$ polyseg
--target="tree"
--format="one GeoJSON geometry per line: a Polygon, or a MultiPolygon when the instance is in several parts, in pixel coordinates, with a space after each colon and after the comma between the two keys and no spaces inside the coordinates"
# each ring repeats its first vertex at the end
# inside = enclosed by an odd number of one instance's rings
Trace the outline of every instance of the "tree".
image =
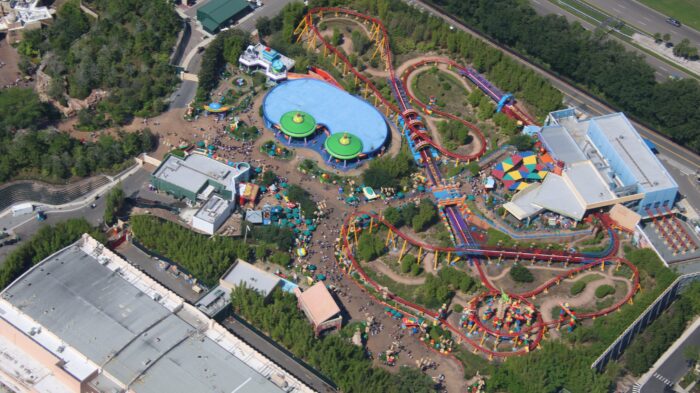
{"type": "Polygon", "coordinates": [[[511,269],[509,273],[512,279],[517,282],[522,283],[528,283],[534,281],[534,277],[530,270],[518,263],[515,263],[511,269]]]}
{"type": "Polygon", "coordinates": [[[570,290],[571,295],[574,296],[579,294],[584,290],[586,286],[586,282],[580,280],[575,282],[572,286],[570,290]]]}
{"type": "Polygon", "coordinates": [[[272,33],[273,25],[272,27],[272,22],[269,17],[265,16],[261,16],[257,21],[256,24],[256,28],[258,32],[259,37],[264,37],[268,36],[272,33]]]}
{"type": "Polygon", "coordinates": [[[418,210],[418,212],[411,221],[413,230],[420,233],[438,221],[437,207],[435,205],[431,200],[426,198],[421,200],[418,210]]]}
{"type": "Polygon", "coordinates": [[[343,36],[338,28],[337,27],[333,29],[333,34],[331,40],[331,44],[334,46],[339,46],[342,44],[343,40],[343,36]]]}
{"type": "Polygon", "coordinates": [[[364,55],[371,44],[367,36],[358,30],[353,30],[351,34],[351,39],[353,46],[353,50],[360,56],[364,55]]]}
{"type": "Polygon", "coordinates": [[[670,42],[671,40],[671,35],[669,33],[665,33],[662,38],[664,42],[670,42]]]}
{"type": "Polygon", "coordinates": [[[616,292],[615,287],[605,284],[596,288],[595,292],[595,296],[598,298],[603,298],[616,292]]]}
{"type": "Polygon", "coordinates": [[[357,254],[360,259],[364,261],[371,261],[382,255],[386,252],[386,247],[382,239],[369,233],[368,231],[364,231],[359,238],[359,244],[357,248],[357,254]]]}
{"type": "Polygon", "coordinates": [[[123,207],[125,199],[125,195],[121,183],[116,186],[110,190],[106,197],[104,217],[104,221],[106,225],[113,225],[116,221],[116,217],[120,211],[123,207]]]}
{"type": "Polygon", "coordinates": [[[662,34],[658,32],[655,32],[653,36],[654,39],[657,44],[662,42],[663,41],[662,36],[662,34]]]}
{"type": "Polygon", "coordinates": [[[284,267],[288,266],[291,261],[291,257],[289,253],[283,252],[275,252],[270,258],[270,262],[284,267]]]}
{"type": "Polygon", "coordinates": [[[40,102],[38,95],[32,89],[12,87],[0,90],[0,114],[0,127],[14,130],[28,128],[35,130],[46,126],[58,118],[55,109],[48,104],[40,102]]]}
{"type": "Polygon", "coordinates": [[[523,134],[519,134],[513,136],[509,138],[508,143],[513,146],[517,149],[522,151],[529,150],[533,148],[535,143],[533,139],[527,135],[523,134]]]}
{"type": "Polygon", "coordinates": [[[406,254],[408,255],[403,256],[400,266],[401,270],[401,272],[405,274],[410,272],[414,265],[417,265],[417,258],[411,254],[406,254]]]}
{"type": "Polygon", "coordinates": [[[382,212],[384,219],[388,221],[392,225],[396,227],[401,227],[404,223],[401,214],[400,210],[392,206],[389,206],[382,212]]]}
{"type": "Polygon", "coordinates": [[[277,176],[274,172],[270,170],[266,170],[263,174],[262,179],[262,185],[269,187],[277,181],[277,176]]]}

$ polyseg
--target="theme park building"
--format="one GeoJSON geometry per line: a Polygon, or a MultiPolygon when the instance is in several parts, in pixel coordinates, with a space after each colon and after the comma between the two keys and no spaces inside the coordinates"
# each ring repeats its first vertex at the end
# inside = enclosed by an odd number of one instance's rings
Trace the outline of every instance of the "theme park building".
{"type": "Polygon", "coordinates": [[[159,190],[167,193],[177,198],[184,198],[193,203],[203,202],[202,206],[195,214],[192,220],[192,227],[208,234],[213,234],[230,215],[236,204],[235,200],[237,188],[242,182],[247,182],[249,178],[250,164],[242,162],[227,164],[200,154],[191,154],[184,158],[169,155],[154,172],[151,178],[151,183],[159,190]]]}
{"type": "Polygon", "coordinates": [[[583,120],[578,119],[573,108],[550,113],[537,135],[542,144],[559,163],[560,173],[550,173],[541,184],[534,184],[519,192],[504,207],[518,219],[528,218],[546,209],[580,221],[587,211],[622,204],[643,217],[649,217],[652,210],[673,208],[679,187],[623,113],[616,113],[583,120]]]}
{"type": "Polygon", "coordinates": [[[263,71],[270,81],[279,82],[287,79],[287,72],[291,70],[295,65],[295,61],[285,56],[273,49],[259,43],[255,45],[249,45],[239,58],[239,63],[242,69],[249,71],[259,70],[263,71]]]}
{"type": "Polygon", "coordinates": [[[223,391],[244,393],[311,392],[305,385],[201,312],[86,234],[81,239],[38,263],[4,290],[0,300],[0,350],[4,358],[0,365],[0,382],[17,392],[117,392],[140,393],[157,392],[182,393],[223,391]]]}

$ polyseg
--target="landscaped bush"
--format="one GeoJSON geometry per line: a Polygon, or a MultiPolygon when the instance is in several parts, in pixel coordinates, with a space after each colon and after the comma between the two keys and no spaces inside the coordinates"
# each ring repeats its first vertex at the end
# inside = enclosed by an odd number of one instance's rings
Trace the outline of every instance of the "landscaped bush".
{"type": "Polygon", "coordinates": [[[603,298],[609,295],[613,295],[616,291],[614,287],[610,285],[605,284],[596,288],[595,295],[598,298],[603,298]]]}
{"type": "Polygon", "coordinates": [[[534,281],[534,277],[530,271],[530,270],[523,266],[518,263],[516,263],[511,269],[509,274],[514,281],[522,283],[528,283],[534,281]]]}
{"type": "Polygon", "coordinates": [[[581,293],[585,288],[587,284],[583,281],[576,281],[572,286],[570,290],[571,295],[577,295],[581,293]]]}

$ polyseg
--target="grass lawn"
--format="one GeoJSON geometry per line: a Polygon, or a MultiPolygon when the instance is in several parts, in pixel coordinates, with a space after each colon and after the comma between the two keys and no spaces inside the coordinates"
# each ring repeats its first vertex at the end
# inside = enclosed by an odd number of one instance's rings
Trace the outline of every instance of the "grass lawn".
{"type": "Polygon", "coordinates": [[[640,0],[640,2],[666,15],[670,16],[691,27],[697,30],[700,30],[700,2],[697,0],[640,0]]]}
{"type": "Polygon", "coordinates": [[[468,92],[457,78],[450,74],[437,69],[435,68],[420,72],[413,81],[413,89],[417,98],[428,105],[430,96],[435,96],[438,109],[462,117],[467,109],[466,100],[468,92]]]}

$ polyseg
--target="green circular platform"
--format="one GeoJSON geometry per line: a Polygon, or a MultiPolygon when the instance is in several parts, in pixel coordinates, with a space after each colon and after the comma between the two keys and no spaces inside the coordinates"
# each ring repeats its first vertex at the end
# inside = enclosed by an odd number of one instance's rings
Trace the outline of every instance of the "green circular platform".
{"type": "Polygon", "coordinates": [[[346,132],[342,133],[336,133],[329,136],[326,140],[324,146],[331,156],[338,159],[347,160],[356,158],[362,151],[363,145],[360,139],[356,136],[346,132]]]}
{"type": "Polygon", "coordinates": [[[280,126],[281,130],[284,134],[294,138],[303,138],[313,134],[316,129],[316,121],[313,116],[305,112],[299,111],[291,111],[283,114],[280,120],[280,126]]]}

